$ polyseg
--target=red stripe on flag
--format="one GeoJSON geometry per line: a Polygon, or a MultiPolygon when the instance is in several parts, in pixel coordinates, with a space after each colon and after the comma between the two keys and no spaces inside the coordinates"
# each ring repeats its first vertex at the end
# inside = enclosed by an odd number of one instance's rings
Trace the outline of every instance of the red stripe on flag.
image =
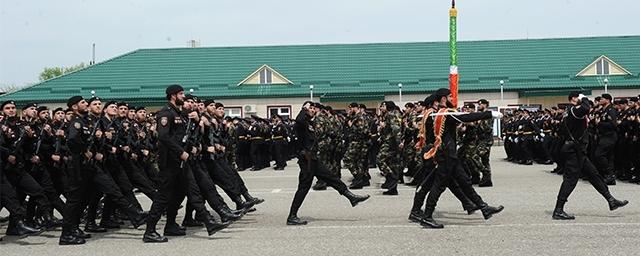
{"type": "Polygon", "coordinates": [[[458,74],[450,74],[449,77],[449,85],[452,97],[452,102],[455,108],[456,107],[457,109],[458,95],[458,74]]]}

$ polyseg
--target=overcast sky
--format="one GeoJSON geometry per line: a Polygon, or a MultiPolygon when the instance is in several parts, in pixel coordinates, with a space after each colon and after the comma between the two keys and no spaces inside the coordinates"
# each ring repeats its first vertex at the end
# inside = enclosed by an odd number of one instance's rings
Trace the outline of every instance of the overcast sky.
{"type": "MultiPolygon", "coordinates": [[[[91,60],[91,44],[96,43],[96,58],[98,62],[141,48],[185,47],[190,39],[200,40],[202,46],[227,46],[377,42],[448,41],[448,16],[449,0],[274,0],[270,1],[238,0],[159,1],[147,0],[0,0],[0,86],[13,85],[21,86],[38,81],[38,75],[44,67],[73,65],[91,60]]],[[[640,1],[624,0],[613,1],[597,0],[458,0],[457,4],[458,12],[458,40],[509,39],[621,35],[640,35],[640,1]]]]}

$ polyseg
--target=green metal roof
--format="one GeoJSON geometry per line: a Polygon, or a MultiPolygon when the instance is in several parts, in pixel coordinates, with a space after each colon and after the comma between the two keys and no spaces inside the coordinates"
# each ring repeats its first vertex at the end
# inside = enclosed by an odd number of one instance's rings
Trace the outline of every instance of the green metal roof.
{"type": "MultiPolygon", "coordinates": [[[[65,102],[68,97],[75,95],[89,96],[92,89],[101,97],[145,103],[158,103],[163,101],[166,86],[177,82],[187,89],[193,88],[197,96],[218,98],[252,98],[309,96],[309,83],[314,85],[314,95],[335,98],[353,94],[380,95],[397,93],[397,84],[402,82],[404,94],[426,93],[447,85],[449,68],[448,42],[422,42],[418,43],[387,43],[275,46],[179,48],[161,49],[140,49],[66,75],[43,82],[16,92],[0,96],[0,100],[12,99],[21,102],[33,100],[44,102],[65,102]],[[293,82],[293,85],[236,85],[265,63],[293,82]]],[[[600,56],[604,55],[631,72],[632,76],[608,76],[610,88],[640,88],[640,36],[599,37],[519,40],[472,41],[458,42],[460,91],[499,91],[499,80],[505,80],[505,91],[540,91],[578,89],[586,90],[603,87],[603,77],[574,77],[577,73],[600,56]]]]}

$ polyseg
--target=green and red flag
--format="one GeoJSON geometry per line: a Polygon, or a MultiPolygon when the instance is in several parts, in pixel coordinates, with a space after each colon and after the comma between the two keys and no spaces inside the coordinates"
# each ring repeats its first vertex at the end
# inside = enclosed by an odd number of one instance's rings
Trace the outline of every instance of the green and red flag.
{"type": "Polygon", "coordinates": [[[450,17],[450,36],[449,40],[450,52],[450,63],[449,86],[451,91],[452,97],[452,102],[456,108],[457,107],[458,97],[458,79],[457,52],[457,11],[455,7],[455,0],[452,0],[452,6],[449,11],[450,17]]]}

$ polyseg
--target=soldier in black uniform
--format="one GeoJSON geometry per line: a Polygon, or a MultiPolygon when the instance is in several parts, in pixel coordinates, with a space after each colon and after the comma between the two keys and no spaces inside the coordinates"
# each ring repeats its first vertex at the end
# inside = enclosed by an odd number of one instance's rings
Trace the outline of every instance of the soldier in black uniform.
{"type": "Polygon", "coordinates": [[[298,187],[293,200],[287,220],[287,225],[306,225],[308,222],[299,218],[297,214],[308,192],[312,185],[313,179],[315,177],[322,180],[329,186],[333,187],[342,195],[349,199],[350,203],[354,207],[359,203],[368,199],[370,195],[362,196],[353,194],[342,181],[328,170],[324,163],[318,162],[317,151],[317,142],[315,138],[315,132],[313,124],[313,116],[319,111],[320,103],[305,102],[302,109],[296,117],[295,130],[299,141],[298,146],[298,163],[300,167],[299,182],[298,187]]]}
{"type": "Polygon", "coordinates": [[[586,133],[587,124],[586,117],[589,113],[591,107],[589,103],[589,99],[584,95],[576,93],[570,93],[568,99],[572,105],[566,112],[561,125],[564,127],[564,141],[561,151],[565,156],[565,171],[562,184],[559,191],[555,208],[552,217],[557,220],[566,220],[575,219],[575,217],[564,212],[564,206],[569,196],[575,187],[581,175],[585,176],[596,190],[607,200],[610,210],[614,210],[628,204],[627,200],[621,201],[616,199],[611,195],[607,186],[595,167],[588,158],[586,154],[586,148],[588,141],[588,137],[586,133]]]}
{"type": "Polygon", "coordinates": [[[606,185],[615,185],[614,165],[615,147],[617,140],[617,126],[618,114],[611,104],[612,100],[612,96],[609,94],[603,94],[601,102],[602,104],[602,110],[597,114],[596,121],[598,139],[597,146],[594,153],[596,167],[597,167],[600,173],[605,179],[606,185]]]}
{"type": "Polygon", "coordinates": [[[274,155],[276,167],[273,169],[278,170],[284,170],[286,165],[287,155],[287,138],[288,136],[286,127],[282,121],[282,118],[277,114],[272,116],[274,123],[272,126],[272,138],[274,149],[274,155]]]}
{"type": "Polygon", "coordinates": [[[168,242],[167,238],[156,233],[156,226],[163,212],[170,206],[175,209],[168,209],[168,213],[175,214],[182,198],[180,190],[187,189],[188,201],[196,210],[197,219],[205,224],[207,231],[211,235],[227,226],[214,220],[205,207],[201,195],[195,194],[197,186],[187,163],[192,149],[185,149],[183,144],[188,138],[186,132],[193,118],[197,118],[197,113],[193,112],[188,116],[183,113],[181,108],[184,102],[184,89],[179,85],[171,85],[166,90],[168,105],[158,112],[156,117],[158,126],[159,152],[160,185],[158,194],[151,207],[147,221],[147,228],[143,237],[143,242],[168,242]]]}

